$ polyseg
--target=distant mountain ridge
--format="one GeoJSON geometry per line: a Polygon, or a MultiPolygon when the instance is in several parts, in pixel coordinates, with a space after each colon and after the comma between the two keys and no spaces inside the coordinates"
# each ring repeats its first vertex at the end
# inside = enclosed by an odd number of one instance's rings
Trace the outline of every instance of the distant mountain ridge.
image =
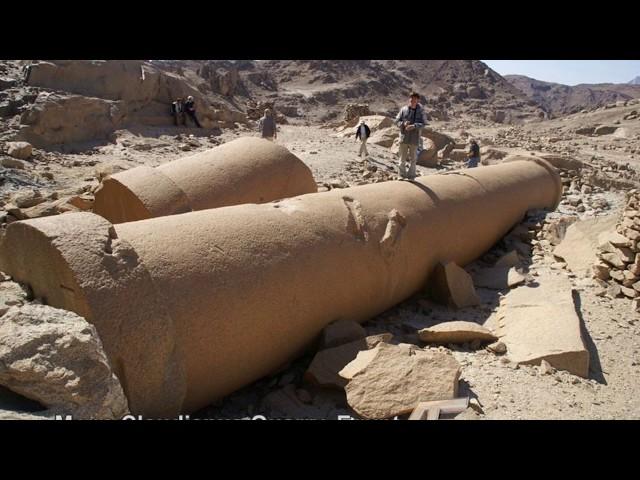
{"type": "Polygon", "coordinates": [[[640,76],[636,76],[634,79],[629,82],[628,83],[628,84],[633,85],[640,85],[640,76]]]}
{"type": "Polygon", "coordinates": [[[554,116],[576,113],[582,110],[602,106],[619,101],[624,101],[634,98],[640,98],[640,84],[631,83],[625,84],[583,84],[572,86],[538,80],[522,75],[505,75],[504,78],[547,111],[554,116]]]}

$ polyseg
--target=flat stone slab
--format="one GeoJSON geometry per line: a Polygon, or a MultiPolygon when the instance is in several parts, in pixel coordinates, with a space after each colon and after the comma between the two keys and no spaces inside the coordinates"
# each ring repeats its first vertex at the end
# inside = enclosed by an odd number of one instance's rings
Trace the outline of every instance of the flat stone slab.
{"type": "Polygon", "coordinates": [[[556,369],[565,370],[582,377],[588,377],[589,365],[589,353],[585,346],[581,335],[580,320],[576,312],[572,296],[572,286],[568,279],[562,276],[545,273],[537,277],[538,287],[522,287],[511,291],[504,296],[497,314],[498,320],[498,333],[503,343],[507,346],[508,358],[513,362],[520,364],[540,365],[541,361],[545,360],[556,369]]]}
{"type": "Polygon", "coordinates": [[[383,419],[410,413],[422,402],[436,400],[446,400],[456,398],[460,371],[460,365],[453,356],[438,351],[424,351],[412,345],[393,345],[381,342],[374,350],[376,354],[362,353],[356,361],[357,365],[348,365],[346,376],[351,378],[345,389],[348,403],[359,416],[369,419],[383,419]]]}
{"type": "Polygon", "coordinates": [[[617,217],[613,215],[605,217],[600,217],[582,221],[577,221],[568,227],[564,238],[561,242],[554,250],[553,254],[558,257],[562,258],[567,264],[568,268],[575,274],[588,277],[591,273],[591,267],[597,260],[596,256],[599,243],[599,237],[602,233],[613,231],[617,222],[617,217]]]}
{"type": "Polygon", "coordinates": [[[421,340],[430,343],[437,343],[446,344],[451,343],[456,344],[470,342],[476,340],[493,342],[499,339],[490,330],[474,322],[462,321],[450,321],[441,323],[431,327],[423,329],[418,332],[421,340]]]}

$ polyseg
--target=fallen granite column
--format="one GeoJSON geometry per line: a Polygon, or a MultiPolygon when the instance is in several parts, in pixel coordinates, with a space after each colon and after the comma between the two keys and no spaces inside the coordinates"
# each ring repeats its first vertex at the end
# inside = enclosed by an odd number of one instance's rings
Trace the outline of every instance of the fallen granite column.
{"type": "Polygon", "coordinates": [[[206,151],[167,163],[156,168],[141,166],[113,175],[104,180],[95,195],[94,211],[114,224],[162,216],[246,203],[264,203],[278,199],[317,192],[317,186],[310,170],[302,161],[284,147],[262,139],[253,137],[243,137],[206,151]]]}
{"type": "Polygon", "coordinates": [[[395,181],[306,195],[262,205],[240,205],[113,225],[101,217],[88,213],[73,213],[10,224],[0,247],[0,269],[27,284],[48,304],[77,312],[95,325],[134,413],[163,416],[193,411],[268,374],[300,354],[330,322],[340,319],[362,322],[402,301],[423,287],[438,261],[452,261],[462,266],[483,254],[533,208],[555,208],[563,190],[556,170],[544,161],[517,161],[511,163],[424,177],[412,182],[395,181]]]}

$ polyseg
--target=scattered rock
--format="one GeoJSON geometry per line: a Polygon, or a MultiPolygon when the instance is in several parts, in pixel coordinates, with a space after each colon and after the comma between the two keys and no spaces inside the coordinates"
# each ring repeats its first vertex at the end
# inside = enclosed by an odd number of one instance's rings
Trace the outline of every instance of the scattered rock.
{"type": "Polygon", "coordinates": [[[42,305],[26,305],[20,308],[14,306],[3,316],[0,325],[0,384],[21,395],[39,402],[53,412],[72,415],[77,419],[118,419],[128,412],[127,401],[117,378],[112,371],[95,328],[76,314],[42,305]]]}
{"type": "Polygon", "coordinates": [[[318,352],[315,356],[304,375],[304,380],[312,384],[324,387],[342,388],[346,385],[347,381],[338,374],[346,365],[357,357],[358,352],[375,347],[379,343],[383,343],[391,339],[391,334],[382,334],[386,336],[374,336],[358,340],[335,347],[325,349],[318,352]]]}
{"type": "Polygon", "coordinates": [[[602,125],[597,127],[596,127],[593,132],[594,135],[608,135],[614,133],[618,128],[619,127],[602,125]]]}
{"type": "Polygon", "coordinates": [[[13,203],[19,208],[29,208],[37,205],[46,201],[46,198],[42,195],[40,191],[36,190],[32,190],[20,194],[13,198],[13,203]]]}
{"type": "Polygon", "coordinates": [[[503,354],[507,352],[507,348],[505,344],[503,342],[499,341],[491,344],[486,347],[487,349],[488,350],[496,354],[503,354]]]}
{"type": "Polygon", "coordinates": [[[539,373],[542,375],[546,375],[555,373],[555,370],[546,360],[542,359],[539,368],[539,373]]]}
{"type": "Polygon", "coordinates": [[[511,251],[505,254],[498,259],[494,265],[496,267],[514,267],[520,265],[521,261],[520,258],[515,250],[511,250],[511,251]]]}
{"type": "Polygon", "coordinates": [[[83,211],[89,210],[93,208],[94,202],[94,195],[85,194],[83,195],[77,195],[70,198],[67,202],[71,205],[83,211]]]}
{"type": "Polygon", "coordinates": [[[498,339],[490,330],[474,322],[460,321],[450,321],[441,323],[431,327],[423,329],[418,332],[421,340],[430,343],[449,344],[447,343],[459,344],[476,340],[493,342],[498,339]]]}
{"type": "Polygon", "coordinates": [[[514,287],[525,282],[526,278],[521,274],[517,272],[515,268],[511,267],[492,267],[490,268],[485,268],[481,270],[473,276],[473,280],[476,287],[481,287],[500,290],[514,287]]]}
{"type": "Polygon", "coordinates": [[[11,307],[24,305],[28,299],[28,293],[18,283],[4,280],[0,284],[0,316],[4,315],[11,307]]]}
{"type": "Polygon", "coordinates": [[[14,169],[24,169],[26,168],[28,164],[26,162],[16,159],[8,157],[3,157],[0,161],[1,165],[4,167],[14,169]]]}
{"type": "Polygon", "coordinates": [[[325,349],[366,338],[366,331],[361,325],[356,322],[347,320],[338,320],[328,325],[323,331],[321,335],[320,345],[319,349],[325,349]]]}
{"type": "Polygon", "coordinates": [[[25,160],[29,159],[32,153],[32,145],[27,142],[7,142],[6,146],[8,155],[21,160],[25,160]]]}

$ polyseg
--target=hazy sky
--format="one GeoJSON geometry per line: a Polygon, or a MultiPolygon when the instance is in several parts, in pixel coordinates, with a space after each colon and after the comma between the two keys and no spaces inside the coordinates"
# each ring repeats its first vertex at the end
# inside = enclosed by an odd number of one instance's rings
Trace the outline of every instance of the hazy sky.
{"type": "Polygon", "coordinates": [[[525,75],[539,80],[570,85],[575,85],[583,83],[626,83],[640,75],[640,60],[482,60],[486,64],[501,75],[514,74],[525,75]]]}

